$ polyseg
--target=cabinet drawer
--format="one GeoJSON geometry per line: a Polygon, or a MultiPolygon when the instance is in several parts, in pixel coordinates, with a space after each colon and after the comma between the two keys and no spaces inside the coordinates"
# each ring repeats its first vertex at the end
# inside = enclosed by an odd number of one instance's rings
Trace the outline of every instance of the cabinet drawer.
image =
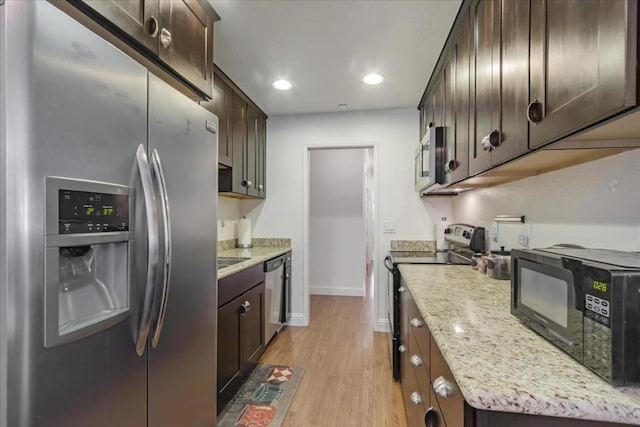
{"type": "Polygon", "coordinates": [[[430,376],[432,387],[447,427],[464,427],[464,399],[455,381],[453,376],[440,351],[435,341],[431,337],[431,353],[430,376]]]}
{"type": "Polygon", "coordinates": [[[408,313],[407,312],[410,328],[414,335],[420,352],[425,356],[426,364],[426,368],[429,372],[430,337],[430,333],[422,316],[413,299],[411,299],[407,305],[408,313]]]}

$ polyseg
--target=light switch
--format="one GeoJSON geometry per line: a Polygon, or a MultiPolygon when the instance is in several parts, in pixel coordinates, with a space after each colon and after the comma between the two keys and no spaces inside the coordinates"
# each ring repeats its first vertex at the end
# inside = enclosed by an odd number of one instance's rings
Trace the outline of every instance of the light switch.
{"type": "Polygon", "coordinates": [[[394,221],[385,221],[383,222],[384,232],[386,234],[395,234],[396,232],[396,222],[394,221]]]}

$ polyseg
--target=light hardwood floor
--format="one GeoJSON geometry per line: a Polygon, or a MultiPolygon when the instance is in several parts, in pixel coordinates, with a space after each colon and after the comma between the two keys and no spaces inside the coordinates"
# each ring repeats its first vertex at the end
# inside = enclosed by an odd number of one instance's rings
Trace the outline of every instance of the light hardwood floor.
{"type": "Polygon", "coordinates": [[[400,387],[392,378],[389,351],[389,334],[372,332],[372,301],[370,297],[311,296],[311,321],[308,327],[288,327],[276,336],[259,362],[269,364],[283,364],[302,367],[306,370],[299,387],[283,422],[283,427],[405,427],[406,423],[400,387]]]}

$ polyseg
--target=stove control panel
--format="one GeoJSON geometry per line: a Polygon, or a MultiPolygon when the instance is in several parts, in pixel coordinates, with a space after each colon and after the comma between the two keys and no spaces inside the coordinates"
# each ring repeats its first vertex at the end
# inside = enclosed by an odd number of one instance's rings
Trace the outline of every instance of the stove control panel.
{"type": "Polygon", "coordinates": [[[476,227],[466,224],[453,224],[444,229],[445,241],[455,246],[466,248],[468,248],[475,252],[484,251],[485,249],[485,229],[482,227],[476,227]]]}

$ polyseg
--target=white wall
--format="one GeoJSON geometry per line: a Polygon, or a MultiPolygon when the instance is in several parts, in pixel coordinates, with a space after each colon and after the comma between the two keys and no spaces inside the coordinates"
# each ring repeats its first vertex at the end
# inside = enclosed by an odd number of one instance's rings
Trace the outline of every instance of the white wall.
{"type": "Polygon", "coordinates": [[[311,294],[353,296],[364,296],[365,264],[365,228],[363,203],[364,199],[364,156],[366,149],[344,149],[310,149],[309,177],[310,197],[309,212],[309,289],[311,294]]]}
{"type": "Polygon", "coordinates": [[[241,213],[253,219],[254,237],[288,237],[292,239],[293,259],[293,324],[304,325],[309,322],[308,285],[305,281],[306,255],[305,215],[308,193],[308,152],[309,148],[332,147],[374,147],[374,156],[376,211],[374,292],[376,300],[375,320],[377,330],[383,330],[388,327],[386,319],[386,296],[387,274],[382,262],[392,239],[434,239],[434,223],[442,216],[451,217],[451,200],[446,198],[420,199],[413,190],[413,165],[414,151],[418,141],[418,113],[416,109],[404,109],[283,116],[271,116],[267,125],[267,197],[265,202],[247,206],[242,202],[241,213]],[[397,234],[382,234],[382,223],[385,219],[397,222],[397,234]]]}
{"type": "MultiPolygon", "coordinates": [[[[457,222],[466,222],[491,228],[493,217],[498,214],[524,214],[531,229],[530,247],[545,247],[558,243],[573,243],[589,247],[640,251],[640,150],[635,150],[583,164],[487,189],[477,190],[455,197],[453,201],[453,216],[457,222]]],[[[516,235],[522,233],[524,226],[500,224],[498,238],[509,246],[520,247],[516,235]]]]}
{"type": "Polygon", "coordinates": [[[237,238],[238,234],[238,221],[241,216],[240,212],[240,200],[226,197],[218,197],[218,241],[222,241],[237,238]]]}

